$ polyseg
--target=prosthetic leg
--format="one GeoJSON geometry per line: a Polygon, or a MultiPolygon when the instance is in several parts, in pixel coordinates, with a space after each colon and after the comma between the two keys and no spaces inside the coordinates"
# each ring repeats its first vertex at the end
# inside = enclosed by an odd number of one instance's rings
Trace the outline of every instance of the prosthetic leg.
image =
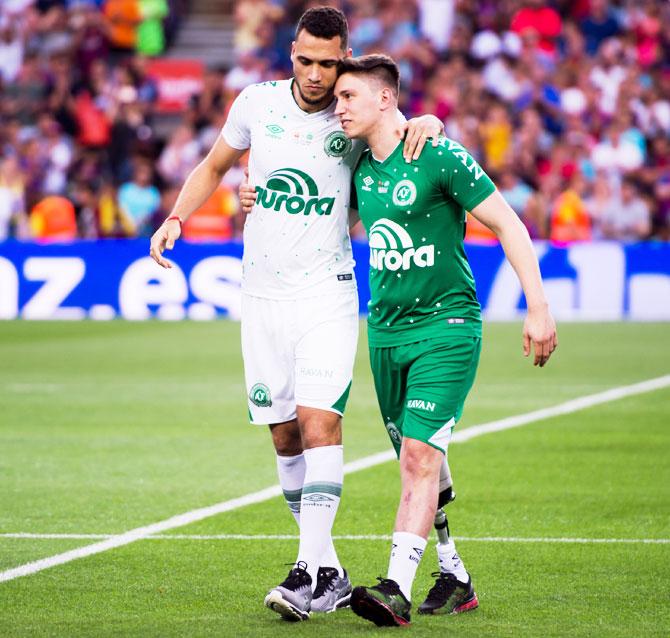
{"type": "Polygon", "coordinates": [[[434,524],[440,544],[447,544],[449,539],[449,530],[447,518],[443,508],[455,499],[456,495],[453,489],[453,482],[446,454],[440,471],[438,505],[437,511],[435,517],[434,524]]]}

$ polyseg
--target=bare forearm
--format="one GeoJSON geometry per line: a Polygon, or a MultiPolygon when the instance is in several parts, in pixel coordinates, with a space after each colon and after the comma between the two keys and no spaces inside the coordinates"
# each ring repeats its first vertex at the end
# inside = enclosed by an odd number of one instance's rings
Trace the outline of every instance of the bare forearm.
{"type": "Polygon", "coordinates": [[[527,231],[519,219],[515,217],[515,223],[505,224],[503,231],[498,235],[505,251],[507,257],[519,277],[526,299],[528,311],[524,321],[523,336],[523,350],[524,356],[529,356],[534,349],[534,365],[542,367],[546,364],[558,344],[555,323],[551,315],[544,292],[538,262],[527,231]]]}
{"type": "MultiPolygon", "coordinates": [[[[208,199],[220,184],[222,178],[231,167],[240,157],[244,151],[230,147],[220,135],[205,159],[191,172],[183,185],[171,214],[178,216],[183,222],[208,199]]],[[[181,225],[174,221],[170,223],[166,220],[152,236],[150,250],[151,257],[161,266],[165,268],[173,267],[163,256],[163,251],[173,249],[175,241],[181,236],[181,225]]]]}
{"type": "Polygon", "coordinates": [[[546,307],[547,303],[543,288],[537,257],[527,231],[522,222],[515,216],[513,223],[506,224],[497,234],[506,255],[518,276],[526,298],[528,309],[546,307]]]}
{"type": "Polygon", "coordinates": [[[472,214],[480,221],[488,226],[498,237],[508,258],[520,280],[526,299],[528,310],[524,323],[523,336],[523,351],[525,357],[530,354],[532,345],[534,352],[534,365],[542,367],[546,364],[558,344],[555,323],[550,313],[544,292],[537,258],[527,230],[516,214],[497,190],[472,210],[472,214]]]}
{"type": "Polygon", "coordinates": [[[177,199],[171,214],[179,216],[184,221],[209,198],[219,185],[222,178],[222,173],[204,161],[197,165],[189,175],[183,185],[177,199]]]}

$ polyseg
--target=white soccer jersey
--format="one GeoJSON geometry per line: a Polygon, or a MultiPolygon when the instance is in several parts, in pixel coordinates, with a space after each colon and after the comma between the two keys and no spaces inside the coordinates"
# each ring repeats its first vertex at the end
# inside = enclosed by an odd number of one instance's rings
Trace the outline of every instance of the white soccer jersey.
{"type": "Polygon", "coordinates": [[[297,105],[291,90],[293,79],[252,85],[243,90],[234,102],[222,131],[225,142],[237,150],[251,148],[249,164],[250,182],[257,187],[258,197],[252,212],[247,216],[244,229],[243,292],[254,296],[275,299],[307,297],[355,287],[354,266],[348,228],[348,215],[351,175],[364,145],[346,138],[334,113],[335,103],[317,113],[306,113],[297,105]]]}

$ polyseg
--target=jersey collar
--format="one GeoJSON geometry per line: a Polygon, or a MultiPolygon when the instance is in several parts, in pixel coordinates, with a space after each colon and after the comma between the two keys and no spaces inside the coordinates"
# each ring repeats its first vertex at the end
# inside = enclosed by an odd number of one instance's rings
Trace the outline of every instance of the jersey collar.
{"type": "Polygon", "coordinates": [[[376,158],[373,153],[370,148],[370,161],[377,165],[383,166],[387,165],[396,157],[403,147],[405,138],[404,135],[398,142],[396,146],[386,159],[382,161],[376,158]]]}

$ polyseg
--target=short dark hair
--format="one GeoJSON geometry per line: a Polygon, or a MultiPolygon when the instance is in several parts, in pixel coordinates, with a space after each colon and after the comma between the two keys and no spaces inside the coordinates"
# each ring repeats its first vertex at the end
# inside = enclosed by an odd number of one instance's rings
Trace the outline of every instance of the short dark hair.
{"type": "Polygon", "coordinates": [[[340,60],[337,67],[337,76],[339,77],[346,73],[370,75],[379,80],[393,90],[395,96],[399,96],[399,84],[400,74],[398,66],[392,58],[386,55],[380,54],[373,54],[357,57],[351,57],[340,60]]]}
{"type": "Polygon", "coordinates": [[[314,7],[307,10],[301,17],[296,28],[295,38],[297,38],[300,32],[304,29],[313,36],[320,38],[329,40],[339,36],[341,40],[341,47],[344,52],[348,47],[348,26],[346,18],[343,12],[333,7],[314,7]]]}

